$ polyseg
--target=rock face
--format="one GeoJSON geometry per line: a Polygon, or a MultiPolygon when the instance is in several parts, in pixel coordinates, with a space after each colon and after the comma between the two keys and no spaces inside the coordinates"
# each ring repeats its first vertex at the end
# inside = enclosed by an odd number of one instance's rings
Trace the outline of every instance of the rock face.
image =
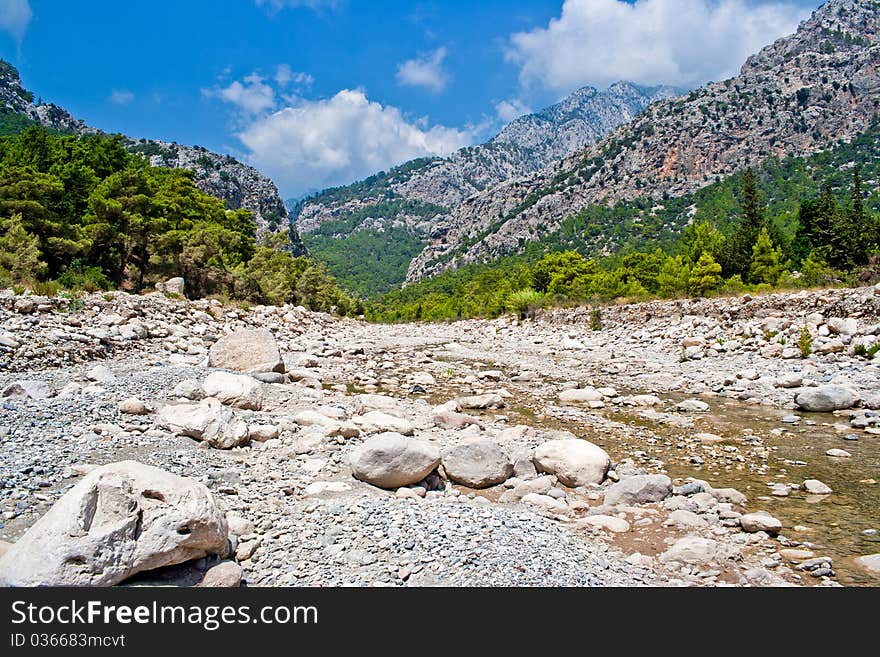
{"type": "Polygon", "coordinates": [[[439,449],[426,442],[409,438],[399,434],[389,432],[372,437],[351,452],[350,461],[353,474],[356,478],[381,488],[392,489],[417,483],[421,481],[437,468],[441,461],[439,449]]]}
{"type": "Polygon", "coordinates": [[[605,504],[610,506],[621,505],[636,505],[662,501],[672,494],[672,481],[667,475],[638,475],[636,476],[628,477],[610,487],[605,494],[605,504]]]}
{"type": "Polygon", "coordinates": [[[587,441],[578,439],[559,439],[546,442],[536,448],[533,460],[538,470],[545,473],[556,475],[560,482],[567,486],[575,487],[601,483],[605,478],[610,467],[611,461],[607,453],[599,447],[587,441]]]}
{"type": "Polygon", "coordinates": [[[209,397],[213,397],[219,400],[223,404],[246,410],[261,410],[263,401],[262,385],[251,376],[233,374],[226,372],[212,372],[205,380],[202,386],[204,394],[209,397]]]}
{"type": "MultiPolygon", "coordinates": [[[[656,102],[644,113],[594,145],[578,150],[553,168],[500,184],[466,199],[456,210],[434,222],[431,240],[411,264],[407,280],[413,282],[451,268],[521,250],[530,241],[553,233],[563,220],[592,205],[645,198],[680,197],[771,156],[806,156],[826,149],[841,139],[847,141],[870,126],[880,92],[880,14],[872,0],[830,0],[801,25],[795,34],[776,41],[748,59],[736,78],[699,87],[684,98],[656,102]]],[[[597,253],[612,241],[604,231],[595,239],[597,253]]]]}
{"type": "Polygon", "coordinates": [[[449,479],[457,483],[476,489],[484,488],[503,483],[513,474],[513,467],[507,454],[496,444],[490,441],[480,441],[457,446],[444,453],[442,459],[442,464],[449,479]]]}
{"type": "Polygon", "coordinates": [[[112,586],[138,573],[211,555],[225,555],[227,548],[227,525],[210,492],[201,484],[134,461],[126,461],[97,468],[88,474],[65,495],[18,541],[0,559],[0,584],[8,586],[112,586]]]}
{"type": "Polygon", "coordinates": [[[813,388],[807,388],[796,395],[795,402],[801,410],[813,412],[830,412],[838,410],[844,410],[854,407],[860,400],[859,395],[853,390],[844,386],[832,385],[813,388]]]}
{"type": "Polygon", "coordinates": [[[285,366],[276,341],[271,332],[265,329],[239,330],[220,339],[210,348],[208,366],[210,367],[246,373],[277,372],[285,372],[285,366]]]}
{"type": "MultiPolygon", "coordinates": [[[[305,254],[305,249],[296,231],[291,231],[288,211],[274,183],[253,168],[227,155],[217,154],[200,147],[192,147],[155,140],[125,138],[125,146],[131,152],[145,157],[152,166],[185,169],[193,172],[196,186],[204,192],[223,201],[229,209],[246,209],[252,212],[256,221],[258,237],[282,232],[290,234],[292,249],[295,255],[305,254]]],[[[61,132],[81,135],[101,133],[54,104],[34,104],[34,95],[22,87],[18,72],[6,62],[0,62],[0,107],[20,115],[39,125],[61,132]]]]}
{"type": "Polygon", "coordinates": [[[237,419],[231,410],[223,407],[217,399],[207,399],[197,404],[165,405],[159,413],[159,423],[174,433],[207,442],[210,446],[219,449],[230,449],[247,443],[249,439],[248,425],[244,421],[237,419]]]}
{"type": "Polygon", "coordinates": [[[646,88],[621,81],[600,92],[591,87],[579,89],[561,102],[540,112],[517,118],[492,140],[482,145],[461,149],[447,158],[428,158],[412,161],[350,187],[337,189],[313,196],[293,207],[293,214],[298,229],[303,235],[312,232],[322,224],[356,210],[378,206],[367,226],[359,225],[353,229],[377,228],[400,220],[429,234],[433,216],[397,210],[392,214],[381,214],[382,201],[393,196],[438,206],[439,210],[449,211],[472,195],[506,180],[533,173],[602,137],[621,124],[630,121],[653,102],[678,95],[678,91],[670,87],[646,88]]]}

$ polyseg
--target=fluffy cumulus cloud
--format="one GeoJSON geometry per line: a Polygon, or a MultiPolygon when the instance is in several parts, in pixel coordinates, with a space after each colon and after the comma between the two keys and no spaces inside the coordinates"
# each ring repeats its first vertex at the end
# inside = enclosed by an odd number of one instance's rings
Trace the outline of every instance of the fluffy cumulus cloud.
{"type": "Polygon", "coordinates": [[[499,119],[504,122],[508,123],[519,117],[523,116],[532,112],[531,108],[520,100],[515,99],[503,100],[495,105],[496,113],[499,119]]]}
{"type": "Polygon", "coordinates": [[[219,86],[209,89],[203,89],[202,93],[207,97],[215,97],[233,105],[246,116],[255,116],[272,109],[276,106],[276,95],[275,90],[259,73],[253,73],[240,81],[236,80],[223,87],[219,86]]]}
{"type": "Polygon", "coordinates": [[[443,62],[447,55],[446,47],[441,47],[429,55],[404,62],[398,68],[396,77],[398,84],[406,86],[424,87],[436,93],[443,92],[449,81],[449,76],[443,68],[443,62]]]}
{"type": "Polygon", "coordinates": [[[0,0],[0,31],[6,32],[11,35],[16,42],[20,44],[24,38],[32,17],[32,11],[30,6],[28,0],[0,0]]]}
{"type": "Polygon", "coordinates": [[[560,17],[551,20],[548,26],[512,35],[506,57],[520,67],[520,82],[527,87],[542,87],[562,94],[587,84],[601,87],[618,80],[647,84],[662,83],[689,86],[733,76],[748,56],[776,39],[793,31],[801,20],[807,18],[818,3],[805,0],[637,0],[633,3],[616,0],[565,0],[560,17]]]}
{"type": "Polygon", "coordinates": [[[248,150],[250,162],[273,178],[286,194],[298,195],[313,190],[349,183],[416,157],[447,154],[474,141],[475,135],[472,129],[457,129],[440,126],[429,126],[427,120],[408,120],[397,108],[369,100],[363,91],[345,89],[327,100],[302,100],[297,104],[263,116],[240,132],[239,137],[248,150]]]}
{"type": "Polygon", "coordinates": [[[109,98],[111,103],[122,106],[127,105],[133,102],[136,96],[131,91],[125,90],[113,90],[109,98]]]}

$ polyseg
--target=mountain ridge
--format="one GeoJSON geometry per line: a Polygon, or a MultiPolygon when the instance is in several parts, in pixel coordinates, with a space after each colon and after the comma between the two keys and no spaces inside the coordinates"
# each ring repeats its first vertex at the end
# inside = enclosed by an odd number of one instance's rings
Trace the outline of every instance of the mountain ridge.
{"type": "Polygon", "coordinates": [[[645,197],[682,196],[712,181],[773,156],[809,155],[842,140],[849,140],[868,127],[880,104],[880,44],[878,38],[880,4],[875,0],[830,0],[799,26],[795,33],[778,40],[749,58],[736,78],[703,86],[682,99],[660,101],[631,123],[624,125],[603,140],[566,158],[556,168],[507,182],[469,199],[435,227],[431,242],[411,263],[406,280],[411,282],[469,262],[483,262],[520,249],[527,243],[552,232],[565,218],[591,205],[645,197]]]}
{"type": "MultiPolygon", "coordinates": [[[[197,146],[188,146],[152,139],[137,139],[125,137],[126,148],[130,151],[144,156],[152,166],[187,169],[194,173],[196,186],[204,192],[225,202],[229,209],[248,209],[254,214],[259,238],[285,231],[289,234],[293,255],[303,255],[306,250],[295,230],[290,230],[290,220],[288,211],[275,184],[252,167],[230,156],[218,154],[197,146]]],[[[22,85],[18,71],[10,64],[0,59],[0,112],[22,116],[29,122],[56,131],[78,135],[103,134],[101,130],[90,126],[73,116],[63,108],[52,103],[34,103],[34,94],[22,85]]]]}

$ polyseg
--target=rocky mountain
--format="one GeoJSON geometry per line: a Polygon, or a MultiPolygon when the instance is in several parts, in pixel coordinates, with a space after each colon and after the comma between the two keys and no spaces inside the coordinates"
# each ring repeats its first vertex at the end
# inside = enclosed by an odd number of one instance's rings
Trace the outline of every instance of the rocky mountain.
{"type": "Polygon", "coordinates": [[[597,140],[618,126],[631,120],[653,102],[678,95],[678,91],[669,87],[642,87],[621,81],[602,92],[590,87],[580,89],[561,102],[540,112],[517,119],[486,144],[461,149],[447,158],[428,158],[418,159],[349,186],[331,189],[301,201],[294,206],[294,219],[301,234],[309,234],[323,224],[347,218],[355,213],[370,220],[346,229],[377,228],[400,221],[425,233],[466,199],[509,179],[534,173],[565,156],[597,140]],[[388,207],[386,202],[392,199],[404,199],[412,202],[406,208],[388,207]]]}
{"type": "Polygon", "coordinates": [[[599,142],[570,155],[553,168],[506,182],[469,199],[434,224],[430,243],[409,267],[408,280],[413,281],[465,263],[483,261],[520,250],[525,243],[553,232],[565,218],[593,204],[645,198],[686,195],[729,174],[772,157],[803,156],[822,151],[865,130],[875,118],[880,104],[880,3],[875,0],[830,0],[801,25],[795,34],[775,42],[747,60],[738,77],[701,87],[686,97],[667,100],[652,105],[645,113],[599,142]]]}
{"type": "MultiPolygon", "coordinates": [[[[306,253],[297,231],[291,230],[288,211],[274,183],[253,168],[227,155],[216,154],[198,146],[187,146],[155,140],[126,138],[128,150],[148,158],[152,166],[193,170],[196,184],[202,191],[224,201],[230,209],[244,208],[252,211],[256,219],[258,236],[285,231],[289,232],[294,252],[298,254],[306,253]]],[[[62,108],[50,103],[35,103],[33,94],[22,86],[18,72],[13,66],[0,60],[0,116],[15,116],[56,131],[81,135],[102,132],[78,119],[62,108]]]]}

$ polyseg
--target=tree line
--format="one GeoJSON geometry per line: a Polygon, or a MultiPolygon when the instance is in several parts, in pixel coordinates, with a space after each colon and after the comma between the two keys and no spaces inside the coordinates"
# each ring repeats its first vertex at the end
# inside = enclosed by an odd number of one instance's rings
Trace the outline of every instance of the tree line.
{"type": "Polygon", "coordinates": [[[31,127],[16,135],[0,138],[0,285],[36,287],[42,291],[120,289],[138,292],[170,277],[184,276],[190,296],[215,296],[261,303],[299,303],[316,310],[358,313],[360,304],[341,291],[327,271],[308,258],[291,256],[287,248],[290,240],[282,233],[258,244],[254,217],[249,210],[228,210],[223,202],[198,190],[191,171],[151,167],[145,158],[127,152],[121,136],[89,135],[80,137],[54,134],[40,127],[31,127]]]}

